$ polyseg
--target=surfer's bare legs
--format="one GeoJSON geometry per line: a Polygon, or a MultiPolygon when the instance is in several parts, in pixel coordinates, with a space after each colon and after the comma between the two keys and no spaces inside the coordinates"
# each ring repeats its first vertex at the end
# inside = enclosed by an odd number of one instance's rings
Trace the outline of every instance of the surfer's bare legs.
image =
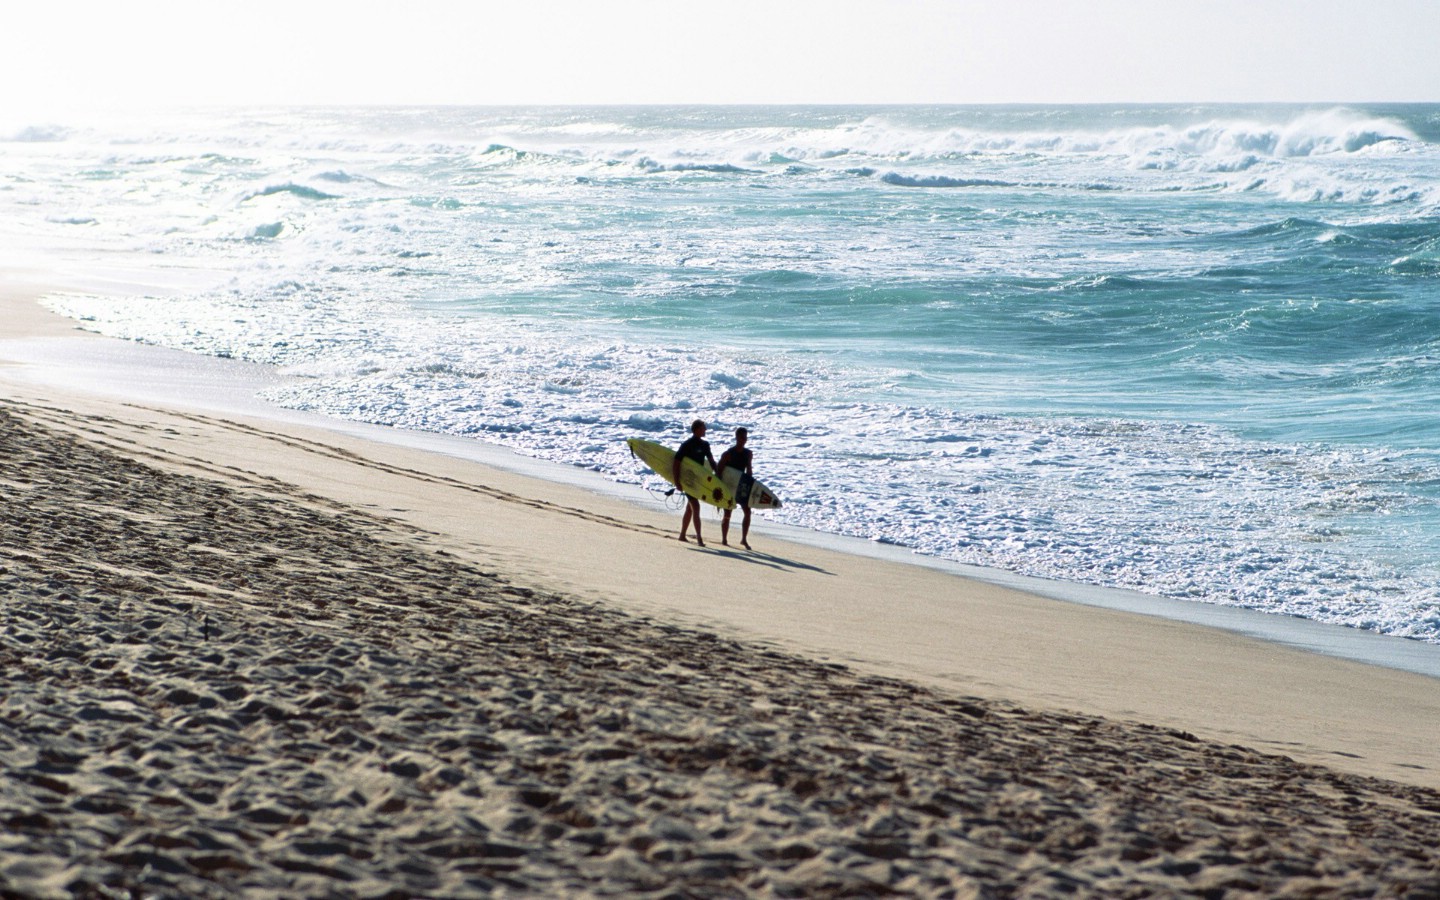
{"type": "MultiPolygon", "coordinates": [[[[747,550],[751,548],[748,542],[748,533],[751,521],[751,510],[747,507],[742,507],[743,512],[741,545],[747,550]]],[[[728,535],[733,510],[727,509],[723,515],[721,524],[722,534],[722,544],[728,547],[728,535]]]]}
{"type": "Polygon", "coordinates": [[[701,517],[699,507],[699,501],[694,498],[688,497],[686,507],[682,520],[682,526],[679,537],[680,542],[688,542],[686,534],[693,519],[696,542],[699,546],[706,546],[701,536],[701,517]]]}

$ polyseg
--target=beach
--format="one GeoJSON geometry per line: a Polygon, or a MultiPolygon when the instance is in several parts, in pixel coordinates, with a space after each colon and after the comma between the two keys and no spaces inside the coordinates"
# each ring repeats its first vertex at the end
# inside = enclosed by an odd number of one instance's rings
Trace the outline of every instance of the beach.
{"type": "MultiPolygon", "coordinates": [[[[1209,627],[1063,602],[918,566],[827,551],[756,532],[754,554],[719,547],[716,520],[706,517],[707,549],[676,542],[679,518],[658,503],[630,502],[350,431],[125,396],[125,385],[82,391],[30,364],[2,360],[4,701],[0,701],[0,892],[8,896],[1375,896],[1440,897],[1440,696],[1435,678],[1314,654],[1209,627]]],[[[4,284],[4,342],[75,341],[77,359],[106,342],[35,306],[41,286],[15,278],[4,284]]]]}

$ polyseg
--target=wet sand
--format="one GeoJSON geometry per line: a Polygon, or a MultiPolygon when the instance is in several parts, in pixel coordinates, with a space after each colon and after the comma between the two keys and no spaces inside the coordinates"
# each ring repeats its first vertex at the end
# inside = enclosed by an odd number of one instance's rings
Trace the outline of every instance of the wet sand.
{"type": "Polygon", "coordinates": [[[756,539],[756,555],[701,550],[674,542],[671,517],[431,454],[190,410],[138,406],[10,381],[0,405],[1,654],[7,678],[0,710],[0,894],[19,896],[770,896],[1440,896],[1440,792],[1436,792],[1436,680],[1309,655],[1206,629],[1044,600],[932,573],[756,539]],[[939,591],[961,621],[941,620],[926,598],[939,591]]]}

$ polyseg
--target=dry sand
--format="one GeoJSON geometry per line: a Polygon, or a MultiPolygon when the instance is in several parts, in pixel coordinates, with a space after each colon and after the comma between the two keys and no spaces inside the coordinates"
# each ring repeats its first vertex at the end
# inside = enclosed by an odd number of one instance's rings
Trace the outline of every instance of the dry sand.
{"type": "MultiPolygon", "coordinates": [[[[703,551],[673,541],[679,518],[431,453],[303,427],[49,389],[0,365],[0,655],[6,676],[0,707],[0,896],[870,896],[1440,896],[1440,718],[1434,679],[1320,657],[1200,627],[1057,602],[924,570],[757,539],[758,554],[703,551]]],[[[11,335],[58,327],[41,315],[6,328],[11,335]]]]}

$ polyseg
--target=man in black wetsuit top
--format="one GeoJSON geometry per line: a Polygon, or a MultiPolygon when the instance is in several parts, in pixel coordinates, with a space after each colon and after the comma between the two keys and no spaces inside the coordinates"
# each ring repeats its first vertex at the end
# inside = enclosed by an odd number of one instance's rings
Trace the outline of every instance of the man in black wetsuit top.
{"type": "MultiPolygon", "coordinates": [[[[746,446],[748,438],[748,431],[745,427],[736,428],[734,445],[722,453],[717,470],[723,476],[726,468],[735,468],[741,473],[736,492],[736,500],[743,511],[741,544],[746,550],[751,549],[748,543],[748,532],[750,527],[752,511],[749,502],[749,496],[753,480],[752,464],[753,454],[746,446]]],[[[721,526],[722,532],[722,544],[728,546],[728,533],[733,509],[726,509],[723,514],[721,526]]]]}
{"type": "MultiPolygon", "coordinates": [[[[717,467],[709,443],[703,439],[707,429],[705,421],[696,419],[691,426],[692,436],[678,448],[673,463],[673,482],[678,488],[681,484],[681,464],[683,459],[690,458],[703,465],[708,463],[712,470],[717,467]]],[[[705,546],[701,534],[701,517],[699,500],[685,493],[686,505],[679,540],[687,543],[686,532],[693,518],[696,541],[700,546],[705,546]]]]}

